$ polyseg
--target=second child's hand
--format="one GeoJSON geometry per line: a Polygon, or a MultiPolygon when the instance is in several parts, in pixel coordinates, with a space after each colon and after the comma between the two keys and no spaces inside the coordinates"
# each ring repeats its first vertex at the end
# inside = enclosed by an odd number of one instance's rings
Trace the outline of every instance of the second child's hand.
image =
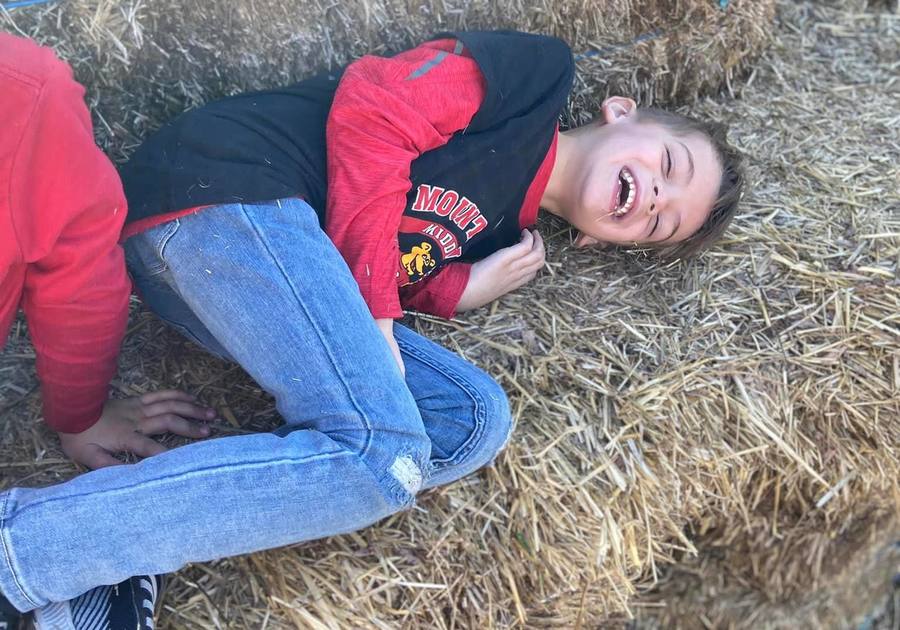
{"type": "Polygon", "coordinates": [[[522,230],[522,236],[519,243],[499,250],[472,265],[468,282],[456,308],[459,313],[480,307],[520,287],[533,279],[543,266],[545,257],[545,248],[541,237],[537,230],[522,230]]]}
{"type": "Polygon", "coordinates": [[[199,405],[191,395],[177,390],[164,390],[126,399],[109,400],[105,405],[100,419],[93,425],[81,433],[59,433],[63,451],[73,460],[90,468],[98,468],[122,464],[114,455],[119,453],[130,452],[142,457],[150,457],[168,449],[149,436],[169,432],[189,438],[205,438],[211,432],[204,422],[214,421],[216,415],[213,409],[199,405]]]}

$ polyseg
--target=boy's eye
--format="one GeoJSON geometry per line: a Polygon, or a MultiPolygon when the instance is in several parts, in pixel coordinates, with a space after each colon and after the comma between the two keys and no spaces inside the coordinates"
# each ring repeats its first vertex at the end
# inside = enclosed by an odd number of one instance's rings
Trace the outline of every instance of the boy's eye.
{"type": "Polygon", "coordinates": [[[672,161],[671,154],[668,147],[665,147],[666,157],[667,162],[666,171],[666,177],[669,178],[672,168],[672,161]]]}
{"type": "Polygon", "coordinates": [[[659,224],[660,220],[660,218],[658,214],[657,214],[655,218],[654,226],[653,227],[650,231],[648,235],[648,237],[652,236],[656,230],[659,224]]]}

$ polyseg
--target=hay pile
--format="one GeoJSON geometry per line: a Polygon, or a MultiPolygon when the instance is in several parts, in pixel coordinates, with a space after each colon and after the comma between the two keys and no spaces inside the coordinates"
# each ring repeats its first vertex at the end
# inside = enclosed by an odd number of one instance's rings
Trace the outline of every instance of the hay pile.
{"type": "Polygon", "coordinates": [[[510,28],[558,35],[570,43],[576,53],[591,53],[582,63],[578,105],[593,107],[608,91],[629,94],[646,101],[685,101],[726,84],[769,43],[774,0],[733,0],[726,11],[718,8],[718,0],[575,0],[562,3],[539,0],[500,2],[493,0],[366,0],[355,2],[333,2],[321,0],[255,0],[251,2],[207,2],[199,0],[81,0],[50,7],[35,7],[15,12],[5,26],[54,46],[74,67],[78,79],[87,86],[94,110],[101,121],[97,133],[102,146],[118,161],[123,158],[140,138],[180,111],[225,94],[294,82],[326,67],[336,67],[368,52],[385,53],[410,47],[437,32],[467,28],[510,28]],[[634,46],[622,45],[650,32],[655,36],[634,46]]]}
{"type": "MultiPolygon", "coordinates": [[[[666,571],[662,586],[646,599],[663,627],[694,627],[700,618],[711,627],[837,628],[857,626],[878,600],[883,600],[892,575],[900,572],[900,325],[900,131],[896,61],[900,56],[900,15],[866,10],[875,2],[780,5],[781,27],[775,43],[740,103],[703,103],[694,112],[735,121],[735,136],[753,157],[754,184],[731,240],[721,248],[731,254],[710,268],[721,277],[739,274],[730,288],[706,298],[713,327],[725,342],[712,360],[724,389],[721,407],[693,426],[701,429],[693,446],[707,451],[708,462],[696,453],[690,456],[704,506],[691,518],[690,537],[699,554],[666,571]]],[[[677,408],[678,421],[704,411],[677,408]]]]}
{"type": "MultiPolygon", "coordinates": [[[[548,240],[548,269],[532,285],[454,323],[415,320],[421,330],[483,366],[509,390],[518,424],[512,443],[492,469],[422,497],[418,508],[353,535],[190,568],[176,575],[161,624],[167,628],[349,628],[614,627],[633,617],[665,627],[789,625],[844,624],[860,612],[849,605],[825,610],[821,594],[848,591],[847,581],[875,568],[853,570],[850,555],[859,550],[882,571],[885,560],[876,551],[899,537],[900,471],[900,282],[898,83],[895,78],[900,22],[895,15],[857,12],[810,1],[781,4],[775,49],[764,56],[741,100],[700,100],[690,111],[732,123],[734,140],[750,155],[750,192],[727,240],[699,260],[672,267],[653,267],[638,253],[573,251],[567,228],[551,220],[540,225],[548,240]]],[[[250,5],[277,30],[298,17],[263,0],[252,3],[184,3],[182,13],[162,11],[168,4],[81,2],[14,20],[72,55],[102,113],[101,136],[116,156],[173,110],[240,87],[272,84],[304,72],[307,58],[336,63],[389,35],[391,48],[414,36],[423,15],[404,16],[405,3],[305,5],[306,31],[277,45],[245,26],[250,5]]],[[[126,341],[117,388],[123,395],[174,383],[223,408],[224,433],[270,429],[277,421],[272,404],[238,368],[210,359],[139,310],[126,341]]],[[[71,475],[46,427],[32,424],[40,413],[23,329],[0,359],[3,475],[6,482],[44,483],[71,475]]],[[[639,68],[597,83],[598,62],[588,59],[572,113],[577,116],[616,81],[647,97],[683,98],[725,76],[720,47],[705,54],[711,74],[672,71],[653,86],[639,68]]],[[[585,14],[567,16],[515,2],[507,15],[529,15],[529,25],[593,42],[585,14]]],[[[450,20],[507,25],[505,15],[434,2],[450,20]]],[[[771,4],[731,1],[735,20],[771,4]]],[[[654,3],[671,11],[708,10],[699,1],[654,3]]],[[[739,28],[761,33],[767,29],[762,13],[739,28]]],[[[599,47],[642,31],[644,24],[628,23],[628,36],[598,39],[599,47]]],[[[566,3],[573,12],[589,3],[566,3]]],[[[644,43],[648,55],[660,40],[644,43]]]]}

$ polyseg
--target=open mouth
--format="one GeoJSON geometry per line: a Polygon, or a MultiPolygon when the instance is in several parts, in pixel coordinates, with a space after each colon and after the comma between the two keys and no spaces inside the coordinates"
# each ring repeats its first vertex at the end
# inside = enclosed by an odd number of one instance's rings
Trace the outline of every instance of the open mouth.
{"type": "Polygon", "coordinates": [[[618,178],[618,193],[614,202],[613,214],[617,217],[623,217],[636,205],[637,189],[634,176],[627,167],[623,167],[620,172],[618,178]]]}

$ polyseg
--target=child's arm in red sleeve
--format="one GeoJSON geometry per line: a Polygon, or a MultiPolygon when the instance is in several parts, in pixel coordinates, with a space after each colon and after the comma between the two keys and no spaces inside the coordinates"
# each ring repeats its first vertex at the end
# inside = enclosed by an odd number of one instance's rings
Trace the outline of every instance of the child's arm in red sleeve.
{"type": "Polygon", "coordinates": [[[433,275],[427,276],[421,281],[400,288],[400,297],[404,308],[432,314],[445,319],[450,319],[455,316],[457,306],[469,280],[472,264],[460,262],[448,264],[433,275]]]}
{"type": "Polygon", "coordinates": [[[108,397],[108,385],[115,372],[118,352],[127,321],[130,286],[118,240],[127,209],[120,182],[113,165],[94,143],[90,117],[83,100],[83,89],[73,80],[69,67],[53,58],[48,78],[43,86],[13,165],[10,197],[14,224],[27,264],[23,304],[37,356],[37,369],[41,384],[45,422],[56,430],[69,433],[81,432],[96,422],[108,397]]]}
{"type": "Polygon", "coordinates": [[[397,283],[399,249],[397,235],[410,184],[410,165],[420,154],[445,144],[455,132],[465,128],[479,108],[484,96],[484,80],[474,60],[464,54],[454,54],[455,39],[427,43],[392,58],[364,57],[347,68],[335,95],[326,130],[328,161],[328,196],[326,214],[326,231],[346,260],[375,319],[394,318],[402,315],[397,283]]]}

